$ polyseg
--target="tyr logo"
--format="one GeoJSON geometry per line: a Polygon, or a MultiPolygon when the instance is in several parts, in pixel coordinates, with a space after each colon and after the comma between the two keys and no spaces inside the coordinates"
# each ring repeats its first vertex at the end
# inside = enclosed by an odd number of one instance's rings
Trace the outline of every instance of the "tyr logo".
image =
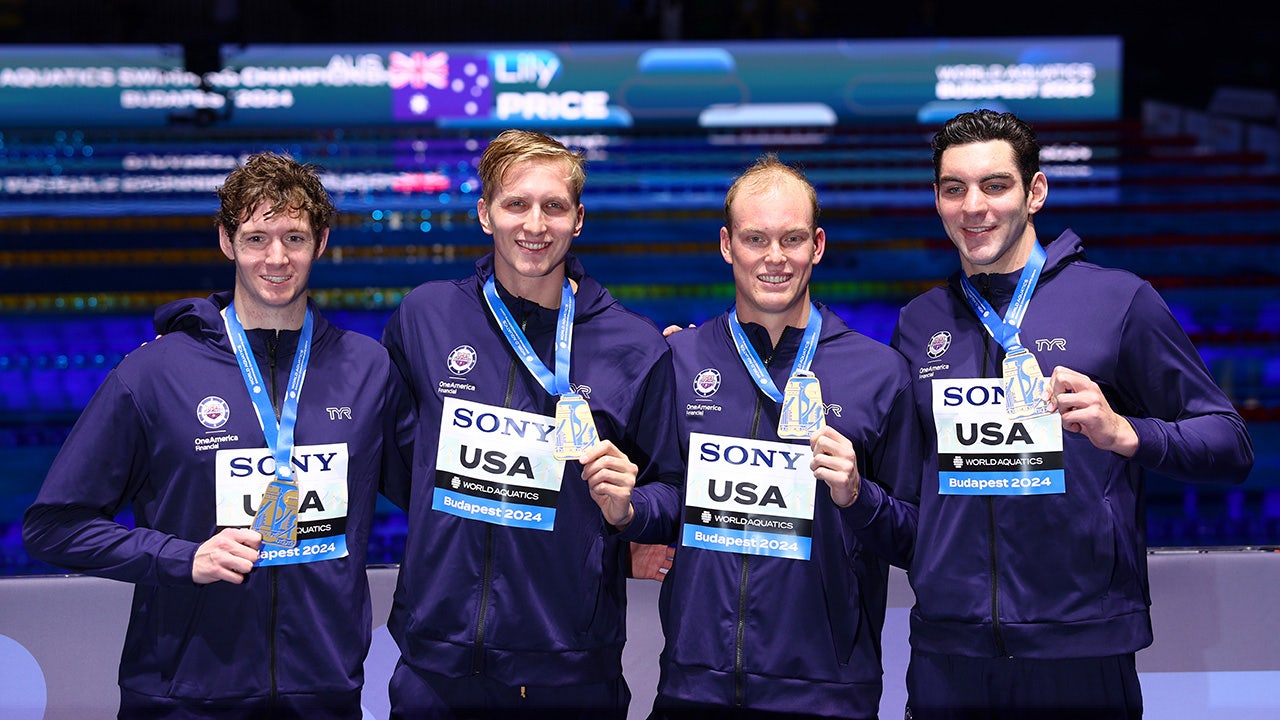
{"type": "Polygon", "coordinates": [[[1055,338],[1051,339],[1038,339],[1035,341],[1037,351],[1047,351],[1052,349],[1056,349],[1066,351],[1066,340],[1063,338],[1055,338]]]}
{"type": "Polygon", "coordinates": [[[326,407],[330,421],[342,419],[351,420],[352,418],[352,411],[350,407],[326,407]]]}

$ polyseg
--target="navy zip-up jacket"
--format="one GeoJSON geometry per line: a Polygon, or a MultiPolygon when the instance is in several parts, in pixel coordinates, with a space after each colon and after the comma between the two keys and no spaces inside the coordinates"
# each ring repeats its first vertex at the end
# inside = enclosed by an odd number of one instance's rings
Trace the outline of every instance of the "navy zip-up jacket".
{"type": "MultiPolygon", "coordinates": [[[[1046,378],[1059,364],[1087,375],[1099,385],[1113,410],[1130,420],[1140,441],[1132,459],[1095,448],[1083,434],[1062,431],[1066,493],[1022,496],[941,495],[938,491],[937,442],[932,410],[933,390],[948,379],[999,377],[1003,350],[989,335],[964,298],[957,273],[948,282],[917,297],[901,311],[892,345],[905,355],[916,380],[916,401],[929,442],[915,557],[910,576],[916,598],[911,624],[912,647],[926,652],[981,657],[1071,658],[1109,656],[1134,652],[1152,643],[1145,529],[1144,474],[1149,471],[1187,482],[1242,482],[1251,470],[1254,452],[1243,421],[1209,373],[1197,351],[1153,287],[1129,272],[1087,263],[1080,238],[1068,230],[1046,248],[1047,260],[1021,326],[1021,343],[1035,354],[1046,378]]],[[[1021,272],[976,276],[970,280],[1002,317],[1021,272]]]]}
{"type": "MultiPolygon", "coordinates": [[[[408,538],[388,626],[406,664],[453,678],[479,673],[505,685],[569,685],[607,682],[620,677],[625,630],[627,541],[665,542],[677,521],[683,472],[675,426],[670,350],[652,321],[626,310],[569,255],[566,261],[567,274],[577,282],[569,382],[588,402],[599,436],[612,441],[639,467],[632,522],[620,533],[607,524],[587,488],[578,461],[565,461],[553,530],[501,526],[432,509],[444,401],[448,397],[555,418],[556,398],[546,392],[509,346],[484,300],[482,286],[494,270],[492,252],[477,261],[475,274],[463,279],[425,283],[408,294],[388,323],[383,340],[414,391],[419,420],[411,483],[387,488],[388,497],[408,511],[408,538]]],[[[498,292],[545,365],[551,368],[557,312],[513,297],[500,287],[498,292]]]]}
{"type": "MultiPolygon", "coordinates": [[[[130,353],[111,371],[82,414],[56,458],[35,501],[24,517],[24,540],[32,556],[67,569],[136,584],[120,669],[120,684],[137,701],[152,698],[158,709],[211,700],[255,702],[293,695],[354,696],[357,710],[365,657],[371,640],[371,610],[364,557],[381,471],[408,473],[408,450],[398,450],[396,433],[407,442],[412,409],[407,389],[384,349],[373,339],[329,325],[314,306],[313,346],[298,405],[294,462],[310,448],[323,445],[329,468],[346,458],[346,557],[311,563],[254,568],[242,584],[192,582],[193,557],[199,545],[217,533],[215,486],[247,466],[242,453],[267,447],[219,312],[232,297],[226,292],[208,298],[176,301],[156,311],[157,338],[130,353]],[[114,518],[131,506],[136,527],[121,525],[114,518]]],[[[276,331],[248,330],[259,366],[278,403],[286,387],[299,332],[281,331],[273,363],[267,348],[276,331]]],[[[303,498],[303,504],[331,501],[327,498],[303,498]]],[[[244,501],[256,506],[259,498],[246,495],[244,501]]]]}
{"type": "MultiPolygon", "coordinates": [[[[803,560],[680,547],[661,589],[660,610],[666,642],[662,655],[658,706],[669,700],[722,707],[849,718],[876,717],[881,693],[880,637],[886,611],[889,564],[908,567],[915,537],[922,451],[910,377],[903,359],[886,346],[852,330],[837,316],[819,303],[823,326],[811,368],[820,382],[826,422],[853,442],[862,483],[853,505],[838,509],[826,484],[817,479],[810,560],[803,560]]],[[[758,389],[735,348],[726,312],[695,329],[681,331],[667,338],[675,351],[676,389],[682,443],[694,432],[777,442],[780,405],[758,389]],[[718,376],[719,386],[706,379],[718,376]]],[[[778,388],[785,387],[804,329],[787,327],[775,349],[764,327],[746,322],[744,328],[778,388]]],[[[807,441],[791,441],[808,449],[807,441]]]]}

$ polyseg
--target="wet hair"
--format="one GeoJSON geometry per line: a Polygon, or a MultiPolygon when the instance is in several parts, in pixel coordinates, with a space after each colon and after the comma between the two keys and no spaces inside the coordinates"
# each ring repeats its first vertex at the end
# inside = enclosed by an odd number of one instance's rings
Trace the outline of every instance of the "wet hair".
{"type": "Polygon", "coordinates": [[[932,138],[934,177],[934,184],[939,182],[943,152],[950,147],[990,141],[1006,141],[1012,148],[1024,188],[1030,188],[1031,181],[1039,170],[1040,147],[1035,133],[1028,124],[1009,112],[998,112],[988,109],[980,109],[959,114],[947,121],[941,129],[932,138]]]}
{"type": "Polygon", "coordinates": [[[807,195],[811,205],[811,229],[817,228],[820,211],[816,191],[803,172],[797,167],[780,161],[775,153],[770,152],[762,156],[751,166],[734,180],[725,197],[724,206],[725,228],[733,229],[731,213],[733,203],[738,193],[743,190],[757,190],[766,188],[784,179],[791,179],[799,183],[807,195]]]}
{"type": "Polygon", "coordinates": [[[240,225],[260,205],[266,203],[274,214],[299,212],[309,218],[312,230],[318,232],[329,227],[336,208],[319,178],[320,169],[317,165],[300,163],[291,157],[267,151],[249,156],[241,165],[231,172],[217,192],[221,204],[216,217],[217,224],[225,229],[228,235],[234,235],[240,225]]]}
{"type": "Polygon", "coordinates": [[[585,182],[585,158],[581,153],[571,151],[559,141],[539,132],[512,129],[504,131],[492,140],[483,152],[478,168],[478,173],[482,188],[482,197],[486,202],[490,202],[508,171],[516,165],[525,162],[559,162],[563,164],[566,174],[565,178],[575,204],[579,203],[585,182]]]}

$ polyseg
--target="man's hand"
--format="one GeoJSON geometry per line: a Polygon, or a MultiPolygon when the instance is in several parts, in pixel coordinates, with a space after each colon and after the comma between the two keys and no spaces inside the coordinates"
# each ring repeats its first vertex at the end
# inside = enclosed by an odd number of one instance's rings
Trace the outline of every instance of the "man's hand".
{"type": "Polygon", "coordinates": [[[582,466],[582,477],[587,482],[592,497],[601,508],[605,520],[620,530],[630,523],[634,513],[631,503],[631,497],[638,473],[638,467],[609,440],[602,440],[589,448],[578,460],[582,466]]]}
{"type": "MultiPolygon", "coordinates": [[[[683,327],[673,324],[665,327],[662,331],[664,338],[669,336],[683,329],[683,327]]],[[[692,329],[696,327],[694,324],[689,324],[687,327],[692,329]]]]}
{"type": "Polygon", "coordinates": [[[663,581],[672,564],[675,552],[675,547],[661,544],[650,544],[630,543],[630,577],[663,581]]]}
{"type": "Polygon", "coordinates": [[[1056,366],[1049,380],[1048,399],[1051,410],[1055,410],[1061,414],[1063,428],[1071,432],[1084,434],[1095,447],[1127,457],[1132,457],[1138,449],[1138,437],[1129,421],[1113,411],[1098,385],[1086,375],[1062,366],[1056,366]]]}
{"type": "Polygon", "coordinates": [[[857,468],[855,451],[850,441],[828,424],[822,430],[811,437],[810,442],[813,458],[811,464],[811,469],[815,477],[826,483],[830,489],[832,500],[839,507],[848,507],[857,499],[860,489],[860,475],[857,468]]]}
{"type": "Polygon", "coordinates": [[[207,584],[219,581],[242,584],[258,558],[258,550],[263,540],[258,532],[245,528],[227,528],[200,545],[195,555],[192,571],[192,579],[197,584],[207,584]]]}

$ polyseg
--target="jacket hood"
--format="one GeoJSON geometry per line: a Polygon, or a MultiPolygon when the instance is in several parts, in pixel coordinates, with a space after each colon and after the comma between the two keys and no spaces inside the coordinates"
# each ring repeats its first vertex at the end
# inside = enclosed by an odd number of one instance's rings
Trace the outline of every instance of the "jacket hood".
{"type": "MultiPolygon", "coordinates": [[[[567,253],[565,260],[566,275],[577,283],[577,290],[575,294],[575,318],[580,319],[599,314],[617,302],[606,289],[593,278],[586,274],[585,269],[580,260],[573,253],[567,253]]],[[[494,252],[489,252],[475,262],[476,275],[482,285],[494,273],[494,252]]]]}
{"type": "MultiPolygon", "coordinates": [[[[778,350],[779,356],[793,357],[800,345],[805,331],[803,327],[787,326],[780,337],[776,348],[771,346],[771,339],[768,330],[758,324],[750,322],[743,322],[742,327],[750,342],[761,357],[772,355],[778,350]]],[[[824,304],[816,300],[812,300],[822,319],[822,325],[819,335],[819,346],[844,335],[855,332],[842,318],[824,304]]],[[[721,327],[720,333],[725,342],[733,344],[729,323],[731,309],[714,319],[721,327]]]]}
{"type": "MultiPolygon", "coordinates": [[[[233,300],[233,291],[225,291],[211,294],[206,298],[185,298],[162,305],[154,312],[153,323],[155,332],[159,335],[183,332],[209,343],[220,346],[229,351],[233,351],[221,313],[233,300]]],[[[312,300],[308,297],[308,309],[312,312],[314,325],[314,336],[318,340],[329,326],[312,300]]]]}
{"type": "Polygon", "coordinates": [[[220,313],[231,301],[234,294],[230,291],[212,294],[206,298],[184,298],[163,305],[156,310],[153,319],[154,329],[158,336],[179,332],[184,332],[212,343],[229,345],[226,335],[225,325],[220,313]]]}
{"type": "MultiPolygon", "coordinates": [[[[1070,229],[1065,229],[1061,235],[1045,247],[1046,259],[1039,283],[1055,275],[1072,262],[1086,260],[1082,239],[1070,229]]],[[[972,284],[991,299],[1007,300],[1011,296],[1021,275],[1021,267],[1017,270],[1009,273],[979,273],[969,278],[972,284]]],[[[958,270],[947,279],[950,290],[963,298],[964,296],[961,284],[962,270],[958,270]]]]}

